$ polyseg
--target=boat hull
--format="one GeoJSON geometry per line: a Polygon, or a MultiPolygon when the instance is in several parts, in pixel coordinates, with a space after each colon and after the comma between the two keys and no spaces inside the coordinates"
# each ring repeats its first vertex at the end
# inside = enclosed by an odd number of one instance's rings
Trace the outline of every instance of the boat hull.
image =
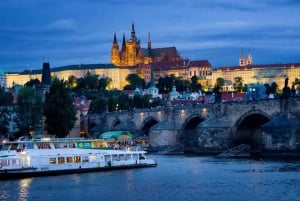
{"type": "Polygon", "coordinates": [[[24,169],[20,170],[0,170],[0,180],[4,180],[17,179],[33,177],[54,176],[62,175],[67,174],[77,174],[93,172],[109,171],[114,170],[128,169],[141,168],[152,167],[156,167],[157,165],[156,163],[150,164],[145,163],[143,164],[133,164],[118,166],[108,166],[104,167],[86,168],[70,169],[60,170],[39,171],[38,171],[34,168],[29,169],[29,168],[24,169]]]}

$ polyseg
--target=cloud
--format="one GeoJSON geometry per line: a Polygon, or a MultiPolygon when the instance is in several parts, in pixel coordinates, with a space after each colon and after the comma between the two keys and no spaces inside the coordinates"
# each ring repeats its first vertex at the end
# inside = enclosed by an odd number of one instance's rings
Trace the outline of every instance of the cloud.
{"type": "Polygon", "coordinates": [[[52,22],[45,26],[46,30],[49,31],[53,31],[51,30],[58,31],[74,31],[78,29],[76,28],[78,28],[76,23],[74,19],[59,19],[57,20],[56,20],[52,22]]]}

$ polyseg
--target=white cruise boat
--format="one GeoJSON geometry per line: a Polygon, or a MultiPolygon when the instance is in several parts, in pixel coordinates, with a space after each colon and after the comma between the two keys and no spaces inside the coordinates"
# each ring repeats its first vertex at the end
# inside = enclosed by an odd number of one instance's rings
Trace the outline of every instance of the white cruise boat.
{"type": "Polygon", "coordinates": [[[44,139],[33,139],[4,142],[0,143],[0,180],[5,179],[52,175],[72,173],[79,173],[96,171],[131,168],[152,167],[157,166],[156,160],[146,158],[146,152],[142,150],[132,150],[128,147],[123,150],[116,150],[106,146],[106,141],[102,140],[90,140],[66,138],[57,138],[53,139],[48,138],[44,139]]]}

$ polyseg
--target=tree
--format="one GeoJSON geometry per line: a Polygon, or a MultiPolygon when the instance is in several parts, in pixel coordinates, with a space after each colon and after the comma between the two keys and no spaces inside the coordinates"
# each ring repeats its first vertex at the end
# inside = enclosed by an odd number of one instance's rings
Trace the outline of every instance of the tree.
{"type": "Polygon", "coordinates": [[[32,132],[37,131],[39,131],[40,125],[41,127],[42,118],[42,114],[43,106],[42,99],[41,95],[37,92],[35,88],[27,86],[26,86],[20,90],[18,95],[17,102],[17,117],[18,115],[17,123],[20,131],[20,135],[25,135],[30,136],[32,132]]]}
{"type": "Polygon", "coordinates": [[[107,110],[107,99],[105,97],[102,97],[98,98],[94,100],[92,100],[90,105],[89,112],[91,114],[93,114],[98,113],[96,114],[105,113],[107,110]]]}
{"type": "Polygon", "coordinates": [[[0,137],[2,136],[6,136],[6,135],[8,131],[8,127],[9,123],[7,119],[7,118],[9,114],[7,113],[9,113],[7,108],[3,107],[5,108],[0,108],[0,137]]]}
{"type": "Polygon", "coordinates": [[[44,115],[46,119],[45,122],[45,128],[49,134],[53,134],[59,137],[66,137],[71,129],[73,128],[76,120],[76,109],[73,104],[73,100],[70,88],[68,86],[67,82],[63,80],[59,80],[58,78],[54,78],[48,93],[46,93],[46,97],[44,111],[44,115]]]}
{"type": "Polygon", "coordinates": [[[219,78],[221,77],[217,78],[215,86],[219,86],[220,88],[224,86],[225,82],[224,78],[219,78]]]}
{"type": "Polygon", "coordinates": [[[5,106],[12,105],[13,103],[13,97],[11,93],[6,91],[5,90],[3,87],[0,87],[0,106],[5,106]]]}
{"type": "Polygon", "coordinates": [[[133,90],[137,88],[141,88],[144,89],[146,85],[145,82],[145,80],[141,78],[136,74],[129,74],[126,78],[126,80],[129,84],[124,87],[124,89],[131,90],[133,90]]]}
{"type": "Polygon", "coordinates": [[[236,92],[242,92],[244,87],[243,86],[243,82],[242,77],[236,77],[234,78],[233,87],[236,92]]]}
{"type": "Polygon", "coordinates": [[[86,88],[93,91],[97,90],[98,82],[98,78],[99,76],[95,74],[91,74],[89,71],[84,78],[85,84],[85,88],[86,88]]]}
{"type": "Polygon", "coordinates": [[[161,77],[160,77],[158,81],[157,88],[159,89],[159,93],[169,93],[171,91],[175,81],[175,76],[173,75],[169,75],[171,76],[161,77]]]}
{"type": "Polygon", "coordinates": [[[74,75],[70,75],[72,76],[69,76],[68,81],[70,87],[72,88],[76,88],[78,84],[77,82],[78,82],[76,77],[74,75]]]}
{"type": "Polygon", "coordinates": [[[100,78],[99,81],[99,89],[101,92],[106,91],[110,84],[112,83],[112,79],[107,77],[102,77],[104,78],[100,78]]]}
{"type": "Polygon", "coordinates": [[[41,83],[39,79],[30,79],[29,81],[25,83],[25,86],[36,87],[40,87],[41,85],[41,83]]]}
{"type": "Polygon", "coordinates": [[[201,88],[201,84],[198,83],[198,77],[195,75],[191,77],[191,89],[193,92],[201,90],[202,86],[201,88]]]}

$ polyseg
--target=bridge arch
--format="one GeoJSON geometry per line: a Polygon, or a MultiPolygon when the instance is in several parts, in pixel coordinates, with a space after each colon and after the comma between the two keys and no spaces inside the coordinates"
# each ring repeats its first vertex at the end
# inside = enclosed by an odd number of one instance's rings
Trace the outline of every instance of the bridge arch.
{"type": "Polygon", "coordinates": [[[153,126],[158,123],[159,123],[159,120],[156,118],[152,116],[147,117],[143,122],[142,121],[139,131],[140,129],[139,136],[143,137],[141,136],[145,136],[149,137],[150,129],[153,126]]]}
{"type": "Polygon", "coordinates": [[[233,130],[233,134],[232,138],[233,146],[237,146],[241,144],[246,144],[250,145],[251,149],[252,154],[253,153],[257,152],[258,154],[261,150],[262,140],[262,130],[261,126],[268,122],[272,119],[268,114],[260,110],[250,110],[243,114],[238,120],[235,124],[233,130]]]}
{"type": "Polygon", "coordinates": [[[189,152],[191,148],[196,147],[197,147],[197,140],[198,142],[197,135],[197,126],[206,119],[206,118],[198,114],[193,114],[187,118],[186,119],[182,125],[179,136],[181,136],[180,137],[179,141],[182,146],[183,144],[183,149],[185,152],[189,152]]]}

